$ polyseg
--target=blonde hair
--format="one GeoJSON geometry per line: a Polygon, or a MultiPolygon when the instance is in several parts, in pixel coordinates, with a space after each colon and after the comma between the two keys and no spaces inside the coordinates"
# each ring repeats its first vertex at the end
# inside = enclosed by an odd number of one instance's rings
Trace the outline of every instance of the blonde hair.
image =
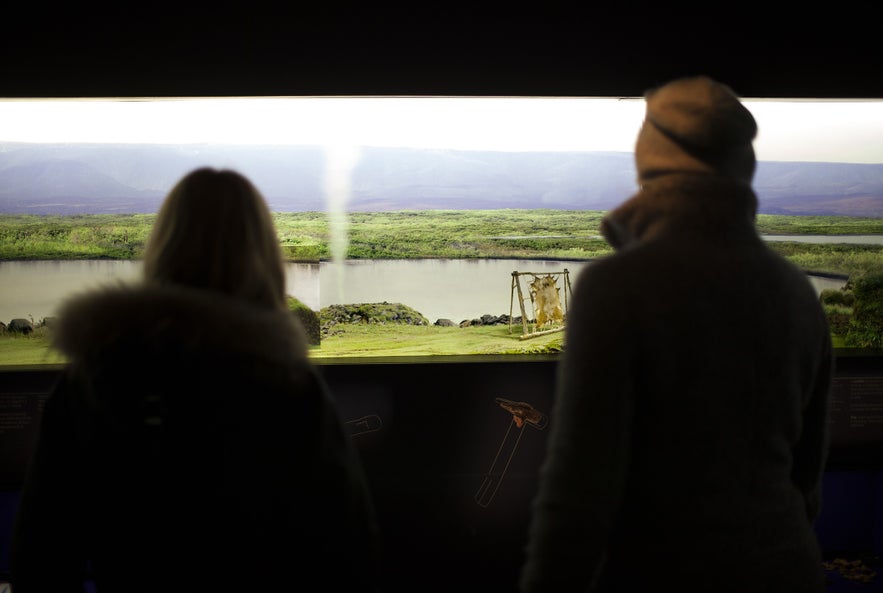
{"type": "Polygon", "coordinates": [[[149,282],[180,285],[219,292],[275,308],[286,308],[284,262],[271,213],[262,195],[246,177],[236,171],[203,167],[195,170],[184,176],[170,191],[160,209],[145,250],[143,261],[144,278],[149,282]]]}

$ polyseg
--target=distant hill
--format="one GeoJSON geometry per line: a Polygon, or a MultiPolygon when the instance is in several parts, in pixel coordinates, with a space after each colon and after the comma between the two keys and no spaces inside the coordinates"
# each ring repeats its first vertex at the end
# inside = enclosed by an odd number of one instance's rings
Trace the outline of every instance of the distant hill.
{"type": "MultiPolygon", "coordinates": [[[[323,178],[325,155],[319,146],[178,145],[104,144],[46,144],[0,143],[0,213],[70,214],[155,212],[169,189],[183,174],[199,166],[231,167],[242,172],[254,181],[275,211],[327,210],[323,178]]],[[[352,211],[381,211],[411,209],[461,209],[540,208],[608,210],[636,191],[634,163],[631,152],[511,152],[365,147],[352,173],[351,192],[345,207],[352,211]]],[[[763,214],[834,215],[883,217],[883,164],[795,162],[759,162],[754,184],[763,214]]]]}

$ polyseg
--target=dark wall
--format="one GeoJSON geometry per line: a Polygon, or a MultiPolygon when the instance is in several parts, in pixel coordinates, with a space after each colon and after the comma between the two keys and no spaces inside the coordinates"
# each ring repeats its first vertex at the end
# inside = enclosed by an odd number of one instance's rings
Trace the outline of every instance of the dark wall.
{"type": "MultiPolygon", "coordinates": [[[[544,454],[556,365],[554,358],[539,356],[517,360],[437,359],[423,363],[404,362],[319,364],[319,370],[331,389],[365,467],[383,530],[386,591],[512,590],[520,564],[531,499],[536,491],[538,471],[544,454]],[[496,398],[529,404],[537,414],[533,421],[517,425],[512,414],[496,398]]],[[[58,368],[0,371],[0,585],[8,565],[11,528],[27,460],[35,442],[41,407],[58,375],[58,368]]]]}
{"type": "MultiPolygon", "coordinates": [[[[536,493],[540,466],[546,449],[557,361],[553,355],[482,358],[431,357],[422,362],[391,359],[383,363],[321,362],[317,367],[332,391],[367,472],[384,533],[387,591],[448,591],[458,589],[514,592],[527,532],[531,501],[536,493]],[[537,413],[534,421],[518,425],[502,400],[525,403],[537,413]]],[[[883,356],[839,356],[831,426],[832,447],[823,485],[824,509],[816,527],[826,553],[883,553],[883,426],[877,412],[883,404],[883,356]]],[[[57,377],[58,369],[0,370],[0,534],[0,582],[7,567],[10,529],[25,465],[36,434],[40,405],[57,377]]]]}
{"type": "Polygon", "coordinates": [[[367,430],[352,435],[369,476],[384,532],[388,590],[432,590],[505,590],[517,580],[531,499],[536,491],[538,470],[544,454],[554,381],[555,361],[542,359],[531,362],[436,362],[429,364],[383,364],[319,366],[354,431],[367,430]],[[538,423],[515,424],[512,414],[502,407],[496,398],[525,402],[541,415],[538,423]]]}

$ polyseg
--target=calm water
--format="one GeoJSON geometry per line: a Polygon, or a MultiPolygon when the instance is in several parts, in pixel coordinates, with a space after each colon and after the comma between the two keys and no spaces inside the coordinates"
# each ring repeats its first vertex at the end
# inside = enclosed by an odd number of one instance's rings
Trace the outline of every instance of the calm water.
{"type": "Polygon", "coordinates": [[[763,238],[768,241],[795,241],[811,243],[842,243],[883,245],[883,235],[764,235],[763,238]]]}
{"type": "MultiPolygon", "coordinates": [[[[343,263],[287,264],[287,291],[315,310],[333,304],[372,302],[401,302],[419,311],[432,322],[439,318],[448,318],[455,322],[483,315],[509,313],[513,271],[544,273],[569,271],[572,279],[585,263],[542,260],[385,260],[351,261],[343,263]]],[[[139,277],[141,265],[138,261],[12,261],[0,263],[0,321],[6,322],[15,317],[31,318],[35,321],[56,314],[58,306],[65,298],[85,290],[120,282],[132,282],[139,277]]],[[[519,313],[517,294],[512,306],[515,313],[519,313]]],[[[522,287],[526,295],[527,285],[522,278],[522,287]]]]}
{"type": "MultiPolygon", "coordinates": [[[[503,313],[509,314],[511,304],[513,315],[520,315],[517,291],[513,300],[512,272],[545,274],[568,271],[572,281],[586,262],[564,262],[552,260],[463,260],[432,259],[428,260],[384,260],[348,261],[342,264],[322,263],[320,290],[322,308],[331,304],[370,302],[400,302],[417,310],[432,322],[440,318],[447,318],[456,323],[486,314],[499,315],[503,313]]],[[[520,278],[523,294],[527,296],[527,285],[532,278],[520,278]]],[[[564,285],[560,275],[558,284],[563,299],[564,285]]]]}
{"type": "MultiPolygon", "coordinates": [[[[430,259],[426,260],[360,260],[341,263],[287,264],[287,291],[315,310],[334,304],[378,302],[399,302],[416,309],[432,322],[445,317],[456,323],[486,314],[498,315],[504,313],[520,314],[517,291],[513,291],[513,272],[545,274],[559,273],[558,286],[564,294],[563,271],[567,270],[572,283],[586,262],[543,260],[462,260],[430,259]]],[[[134,281],[139,277],[141,265],[139,261],[18,261],[0,262],[0,321],[8,323],[13,317],[31,318],[35,321],[56,314],[58,306],[65,298],[85,290],[109,284],[134,281]]],[[[836,278],[810,277],[817,290],[842,287],[844,279],[836,278]]],[[[525,298],[530,277],[521,277],[521,285],[525,298]]]]}

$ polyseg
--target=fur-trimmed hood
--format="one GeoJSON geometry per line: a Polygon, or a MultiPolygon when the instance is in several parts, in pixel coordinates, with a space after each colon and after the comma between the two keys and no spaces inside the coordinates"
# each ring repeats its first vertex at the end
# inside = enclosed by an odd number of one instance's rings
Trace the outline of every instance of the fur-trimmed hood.
{"type": "Polygon", "coordinates": [[[642,189],[610,212],[601,222],[600,230],[605,239],[615,248],[619,249],[638,242],[643,242],[670,231],[718,236],[735,232],[753,232],[757,206],[757,198],[749,185],[727,178],[710,174],[694,173],[671,173],[644,182],[642,189]]]}
{"type": "Polygon", "coordinates": [[[130,591],[271,590],[282,578],[314,571],[332,581],[331,590],[376,591],[379,533],[368,484],[331,393],[306,355],[306,343],[296,315],[212,292],[176,287],[143,284],[106,287],[76,296],[61,306],[54,345],[70,358],[43,407],[39,436],[22,495],[12,571],[17,587],[50,591],[74,590],[89,561],[94,579],[109,591],[130,591]]]}
{"type": "Polygon", "coordinates": [[[121,347],[126,349],[126,356],[133,358],[164,359],[167,354],[176,356],[222,349],[231,354],[239,354],[271,364],[285,364],[306,358],[307,349],[304,330],[294,315],[284,311],[275,311],[217,293],[181,287],[140,284],[131,286],[121,285],[108,287],[80,294],[68,300],[59,311],[57,327],[53,331],[53,346],[74,361],[89,363],[108,357],[118,360],[121,347]]]}

